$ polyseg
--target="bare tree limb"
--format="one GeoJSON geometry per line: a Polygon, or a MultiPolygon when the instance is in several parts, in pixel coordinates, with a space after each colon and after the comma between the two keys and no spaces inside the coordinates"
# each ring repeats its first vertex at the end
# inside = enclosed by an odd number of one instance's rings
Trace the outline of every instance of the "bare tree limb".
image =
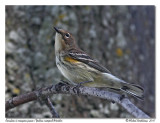
{"type": "MultiPolygon", "coordinates": [[[[46,96],[47,98],[49,95],[56,94],[68,94],[77,95],[77,92],[75,91],[75,87],[74,85],[70,85],[62,83],[58,83],[57,85],[53,85],[36,90],[32,92],[27,93],[16,97],[14,97],[6,102],[6,111],[7,111],[17,106],[31,101],[36,100],[40,97],[46,96]]],[[[78,88],[78,94],[81,95],[87,95],[96,97],[109,100],[117,103],[120,105],[136,118],[150,118],[150,117],[137,107],[127,98],[124,98],[121,100],[120,101],[121,95],[113,92],[101,90],[100,89],[88,87],[81,86],[79,87],[78,88]]]]}

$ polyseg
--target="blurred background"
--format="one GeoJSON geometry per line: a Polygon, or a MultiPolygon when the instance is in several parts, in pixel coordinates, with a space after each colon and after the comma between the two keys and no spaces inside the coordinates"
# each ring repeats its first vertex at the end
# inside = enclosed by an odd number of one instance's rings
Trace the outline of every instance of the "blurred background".
{"type": "MultiPolygon", "coordinates": [[[[134,104],[154,119],[155,115],[155,6],[6,6],[6,28],[5,32],[6,36],[5,44],[6,62],[5,61],[6,69],[6,89],[5,99],[7,100],[15,96],[34,90],[34,89],[57,83],[64,78],[56,66],[54,49],[55,33],[53,26],[55,26],[67,30],[73,34],[80,48],[92,56],[92,58],[96,58],[101,64],[109,69],[113,74],[126,81],[140,85],[145,89],[145,101],[140,101],[133,97],[129,97],[134,104]]],[[[124,118],[133,117],[120,106],[114,102],[114,104],[109,101],[89,96],[82,96],[64,95],[58,94],[60,95],[53,95],[51,99],[55,107],[61,118],[124,118]]],[[[34,101],[17,107],[5,113],[7,118],[46,118],[51,117],[51,113],[46,105],[38,101],[34,101]]]]}

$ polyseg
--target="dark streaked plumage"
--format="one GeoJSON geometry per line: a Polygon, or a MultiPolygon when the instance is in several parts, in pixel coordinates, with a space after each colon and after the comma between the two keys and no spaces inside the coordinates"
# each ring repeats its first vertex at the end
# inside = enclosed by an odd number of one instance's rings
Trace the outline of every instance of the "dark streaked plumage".
{"type": "Polygon", "coordinates": [[[100,65],[97,61],[93,59],[88,55],[84,52],[80,50],[76,49],[72,49],[70,50],[69,51],[69,56],[72,57],[72,58],[82,62],[90,66],[91,67],[92,67],[100,71],[101,72],[110,73],[110,71],[104,67],[100,65]]]}

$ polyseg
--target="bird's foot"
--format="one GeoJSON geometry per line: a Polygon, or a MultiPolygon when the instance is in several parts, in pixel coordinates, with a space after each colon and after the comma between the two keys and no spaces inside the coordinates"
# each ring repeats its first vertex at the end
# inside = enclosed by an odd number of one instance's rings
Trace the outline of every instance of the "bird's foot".
{"type": "Polygon", "coordinates": [[[55,85],[55,90],[58,92],[60,92],[62,86],[67,85],[62,82],[60,82],[55,85]]]}
{"type": "MultiPolygon", "coordinates": [[[[69,82],[62,80],[61,79],[59,83],[55,85],[55,89],[57,92],[61,91],[61,87],[64,86],[68,86],[68,88],[70,84],[69,83],[69,82]]],[[[68,89],[67,88],[67,90],[68,90],[68,89]]]]}
{"type": "Polygon", "coordinates": [[[74,88],[73,86],[73,92],[77,94],[79,97],[80,91],[80,89],[79,89],[82,85],[83,84],[88,83],[93,81],[86,81],[78,83],[74,88]]]}

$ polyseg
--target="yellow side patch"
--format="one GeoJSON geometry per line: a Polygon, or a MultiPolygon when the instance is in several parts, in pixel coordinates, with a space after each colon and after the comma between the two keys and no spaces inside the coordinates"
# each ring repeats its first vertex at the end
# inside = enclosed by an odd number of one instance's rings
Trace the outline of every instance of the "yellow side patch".
{"type": "Polygon", "coordinates": [[[76,63],[80,61],[74,59],[70,57],[65,57],[65,61],[71,62],[72,63],[76,63]]]}

